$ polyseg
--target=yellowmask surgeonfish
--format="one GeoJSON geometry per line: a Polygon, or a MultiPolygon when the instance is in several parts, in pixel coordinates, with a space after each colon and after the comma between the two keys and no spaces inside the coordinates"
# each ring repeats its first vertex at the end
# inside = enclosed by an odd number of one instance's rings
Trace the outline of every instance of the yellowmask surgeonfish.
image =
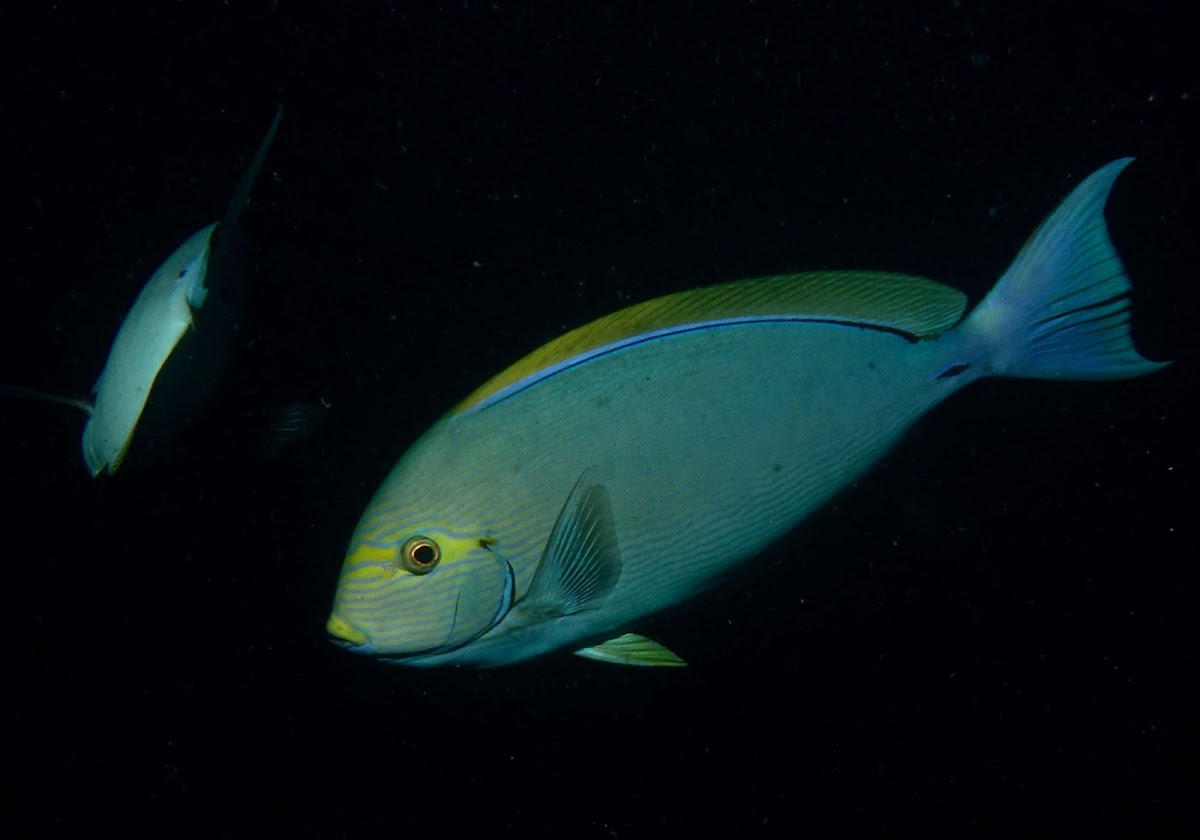
{"type": "Polygon", "coordinates": [[[680,657],[634,632],[640,620],[708,590],[782,536],[876,462],[918,418],[957,390],[988,375],[1075,381],[1138,377],[1165,367],[1138,354],[1128,332],[1130,283],[1109,237],[1103,214],[1110,187],[1131,160],[1122,158],[1093,173],[1043,222],[987,297],[964,320],[965,296],[931,280],[896,274],[854,271],[785,275],[724,284],[661,297],[614,313],[550,342],[487,382],[435,424],[400,460],[371,501],[350,541],[327,628],[343,647],[401,664],[499,666],[561,649],[602,660],[638,665],[680,665],[680,657]]]}
{"type": "Polygon", "coordinates": [[[103,370],[92,391],[92,400],[73,399],[24,388],[0,386],[0,393],[43,399],[75,406],[90,415],[81,437],[84,461],[92,476],[115,473],[126,457],[138,426],[153,425],[170,437],[184,429],[217,383],[230,349],[241,298],[235,244],[236,225],[248,203],[249,194],[268,153],[282,115],[280,109],[252,159],[222,220],[194,232],[154,273],[138,295],[114,339],[103,370]]]}

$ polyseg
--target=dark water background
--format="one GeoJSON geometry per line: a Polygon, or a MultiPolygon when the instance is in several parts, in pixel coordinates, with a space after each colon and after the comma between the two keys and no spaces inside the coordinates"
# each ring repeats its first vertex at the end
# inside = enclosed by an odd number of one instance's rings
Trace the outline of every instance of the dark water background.
{"type": "Polygon", "coordinates": [[[4,188],[0,380],[85,395],[138,288],[181,239],[218,216],[278,103],[287,113],[246,220],[255,279],[237,363],[204,431],[171,467],[91,481],[78,454],[82,418],[65,407],[0,403],[6,631],[3,728],[6,836],[75,835],[101,828],[158,836],[425,836],[471,829],[538,836],[634,836],[699,829],[827,833],[1020,830],[1185,835],[1196,828],[1196,310],[1200,68],[1185,4],[1089,3],[720,4],[346,3],[319,13],[288,2],[5,5],[0,132],[4,188]],[[367,500],[407,445],[447,407],[498,369],[567,327],[655,294],[738,277],[792,270],[865,267],[924,274],[982,296],[1044,214],[1093,168],[1132,153],[1108,208],[1114,238],[1136,284],[1134,333],[1144,354],[1178,363],[1152,378],[1110,384],[981,383],[929,416],[880,467],[723,595],[641,628],[690,660],[686,671],[627,670],[565,656],[489,673],[384,668],[331,648],[322,630],[344,546],[367,500]],[[264,462],[253,446],[271,409],[324,398],[333,407],[309,439],[264,462]]]}

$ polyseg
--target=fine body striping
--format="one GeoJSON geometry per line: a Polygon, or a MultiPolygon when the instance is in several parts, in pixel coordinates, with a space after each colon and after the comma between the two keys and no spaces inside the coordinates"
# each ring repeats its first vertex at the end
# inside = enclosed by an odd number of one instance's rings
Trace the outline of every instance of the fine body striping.
{"type": "Polygon", "coordinates": [[[1138,355],[1128,331],[1129,283],[1103,222],[1103,204],[1126,159],[1110,163],[1087,178],[1050,214],[985,299],[964,320],[962,293],[925,279],[871,272],[785,275],[682,292],[638,304],[566,333],[493,377],[430,429],[397,464],[367,508],[349,548],[328,628],[342,645],[409,665],[503,665],[562,648],[602,661],[661,666],[682,665],[680,657],[633,632],[640,619],[687,600],[748,567],[755,556],[861,475],[920,417],[946,397],[980,377],[994,375],[1051,379],[1113,379],[1145,375],[1165,366],[1138,355]],[[403,547],[421,546],[420,558],[403,547]]]}

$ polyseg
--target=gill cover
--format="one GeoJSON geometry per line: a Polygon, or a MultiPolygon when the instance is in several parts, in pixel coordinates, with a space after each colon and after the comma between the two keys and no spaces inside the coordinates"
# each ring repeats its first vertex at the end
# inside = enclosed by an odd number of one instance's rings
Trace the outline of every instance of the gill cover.
{"type": "Polygon", "coordinates": [[[412,529],[399,538],[382,543],[357,537],[343,565],[334,611],[326,627],[334,636],[382,657],[404,657],[448,651],[463,646],[492,628],[506,615],[512,605],[515,581],[512,569],[483,536],[459,536],[443,528],[412,529]]]}

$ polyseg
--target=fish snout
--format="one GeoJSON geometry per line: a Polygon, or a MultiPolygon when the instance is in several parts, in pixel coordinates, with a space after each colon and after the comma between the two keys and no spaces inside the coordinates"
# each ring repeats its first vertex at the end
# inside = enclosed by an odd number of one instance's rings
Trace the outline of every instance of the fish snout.
{"type": "Polygon", "coordinates": [[[339,612],[335,611],[331,615],[327,622],[326,627],[327,632],[336,638],[339,644],[344,643],[348,646],[358,647],[368,642],[368,636],[343,617],[339,612]]]}

